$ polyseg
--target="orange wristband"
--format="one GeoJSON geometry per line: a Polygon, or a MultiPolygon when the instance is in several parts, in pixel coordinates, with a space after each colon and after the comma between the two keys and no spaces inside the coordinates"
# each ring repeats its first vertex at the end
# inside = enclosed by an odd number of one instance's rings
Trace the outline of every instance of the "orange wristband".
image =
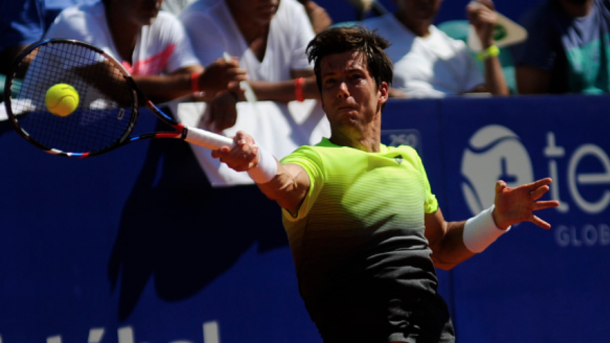
{"type": "Polygon", "coordinates": [[[303,89],[303,85],[304,79],[301,77],[297,78],[296,78],[294,82],[295,93],[295,97],[297,101],[302,102],[304,101],[303,89]]]}
{"type": "Polygon", "coordinates": [[[202,73],[193,72],[191,75],[191,87],[192,93],[200,93],[201,91],[199,87],[198,79],[201,74],[202,73]]]}

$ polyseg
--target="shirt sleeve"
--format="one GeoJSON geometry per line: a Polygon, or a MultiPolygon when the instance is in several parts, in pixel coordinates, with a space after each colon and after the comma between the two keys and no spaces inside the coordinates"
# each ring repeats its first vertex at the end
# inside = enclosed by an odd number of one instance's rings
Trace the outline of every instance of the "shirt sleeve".
{"type": "Polygon", "coordinates": [[[166,73],[171,73],[179,69],[186,67],[200,64],[199,60],[195,56],[191,42],[182,23],[174,16],[168,13],[164,13],[166,23],[160,31],[162,36],[161,39],[165,41],[164,46],[171,45],[176,46],[169,58],[165,70],[166,73]]]}
{"type": "Polygon", "coordinates": [[[422,178],[422,182],[424,183],[425,193],[424,212],[428,214],[437,211],[439,207],[438,202],[434,194],[432,193],[430,184],[428,179],[427,174],[422,161],[416,150],[409,146],[404,146],[404,148],[408,149],[407,156],[409,156],[411,162],[414,168],[418,171],[422,178]]]}
{"type": "Polygon", "coordinates": [[[314,150],[307,146],[302,146],[291,154],[285,157],[281,160],[281,164],[295,164],[301,166],[307,173],[310,179],[310,185],[306,196],[297,212],[296,216],[291,215],[287,210],[282,209],[283,215],[286,220],[295,221],[302,219],[307,215],[315,202],[324,182],[323,164],[321,158],[314,150]]]}
{"type": "Polygon", "coordinates": [[[90,44],[103,50],[107,53],[116,58],[113,47],[114,45],[111,40],[108,29],[99,24],[99,22],[79,6],[73,6],[65,9],[58,15],[53,23],[46,32],[45,38],[49,39],[54,38],[72,39],[90,44]]]}
{"type": "Polygon", "coordinates": [[[88,43],[102,48],[100,41],[107,41],[102,38],[101,30],[93,28],[96,24],[95,21],[89,20],[83,12],[76,10],[76,8],[70,7],[61,12],[56,18],[45,34],[45,38],[55,38],[72,39],[88,43]]]}
{"type": "Polygon", "coordinates": [[[456,40],[455,43],[457,45],[457,49],[458,53],[466,66],[466,70],[462,84],[464,88],[461,92],[468,92],[481,85],[485,83],[484,75],[480,65],[475,58],[472,53],[463,41],[456,40]]]}

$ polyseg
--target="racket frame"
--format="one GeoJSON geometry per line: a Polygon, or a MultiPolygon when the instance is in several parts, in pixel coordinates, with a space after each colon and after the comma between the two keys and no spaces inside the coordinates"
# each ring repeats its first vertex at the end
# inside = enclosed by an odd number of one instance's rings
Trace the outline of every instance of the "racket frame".
{"type": "Polygon", "coordinates": [[[85,42],[69,39],[46,39],[32,44],[23,50],[12,63],[11,70],[5,79],[4,100],[8,117],[13,127],[18,134],[37,147],[51,154],[68,157],[84,158],[102,154],[139,140],[155,138],[169,138],[180,139],[212,149],[217,149],[225,145],[230,147],[234,144],[231,138],[196,128],[187,128],[165,113],[149,99],[139,88],[129,72],[115,59],[101,49],[85,42]],[[12,111],[12,96],[14,85],[14,80],[25,58],[35,50],[43,46],[56,43],[61,44],[75,44],[91,50],[103,56],[106,60],[111,62],[120,71],[131,91],[132,101],[132,114],[125,130],[115,142],[100,150],[88,152],[66,152],[44,145],[33,138],[21,126],[17,117],[12,111]],[[144,133],[136,136],[131,136],[136,126],[140,108],[146,106],[158,119],[175,130],[144,133]]]}

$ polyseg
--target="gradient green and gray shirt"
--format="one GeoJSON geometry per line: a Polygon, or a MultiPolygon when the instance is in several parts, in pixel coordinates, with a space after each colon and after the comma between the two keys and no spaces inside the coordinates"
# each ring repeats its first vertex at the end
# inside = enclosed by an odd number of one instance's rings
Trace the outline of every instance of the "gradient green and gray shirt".
{"type": "Polygon", "coordinates": [[[382,144],[378,153],[370,153],[352,148],[335,145],[325,138],[317,145],[301,147],[282,160],[282,164],[297,164],[303,167],[310,177],[310,188],[296,215],[292,216],[288,211],[283,210],[283,220],[294,259],[301,294],[306,302],[322,297],[333,289],[352,282],[361,282],[367,279],[380,279],[400,287],[415,287],[435,292],[437,280],[430,256],[431,252],[424,234],[424,213],[434,213],[439,206],[431,190],[428,179],[420,158],[415,150],[409,146],[389,147],[382,144]]]}

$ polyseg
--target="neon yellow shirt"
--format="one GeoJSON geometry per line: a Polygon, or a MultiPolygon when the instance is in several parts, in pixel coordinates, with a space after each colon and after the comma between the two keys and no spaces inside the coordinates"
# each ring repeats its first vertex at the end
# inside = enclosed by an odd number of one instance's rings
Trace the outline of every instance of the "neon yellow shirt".
{"type": "Polygon", "coordinates": [[[330,284],[334,273],[377,254],[393,254],[397,244],[403,249],[414,250],[424,262],[426,271],[434,275],[433,267],[428,263],[430,252],[424,234],[424,213],[434,213],[439,205],[431,191],[428,179],[420,158],[415,150],[409,146],[391,147],[381,145],[379,153],[369,153],[353,148],[334,145],[327,138],[317,145],[301,147],[281,161],[282,164],[297,164],[303,167],[310,177],[310,188],[295,217],[283,209],[283,221],[291,248],[303,297],[307,297],[309,292],[317,293],[330,284]]]}

